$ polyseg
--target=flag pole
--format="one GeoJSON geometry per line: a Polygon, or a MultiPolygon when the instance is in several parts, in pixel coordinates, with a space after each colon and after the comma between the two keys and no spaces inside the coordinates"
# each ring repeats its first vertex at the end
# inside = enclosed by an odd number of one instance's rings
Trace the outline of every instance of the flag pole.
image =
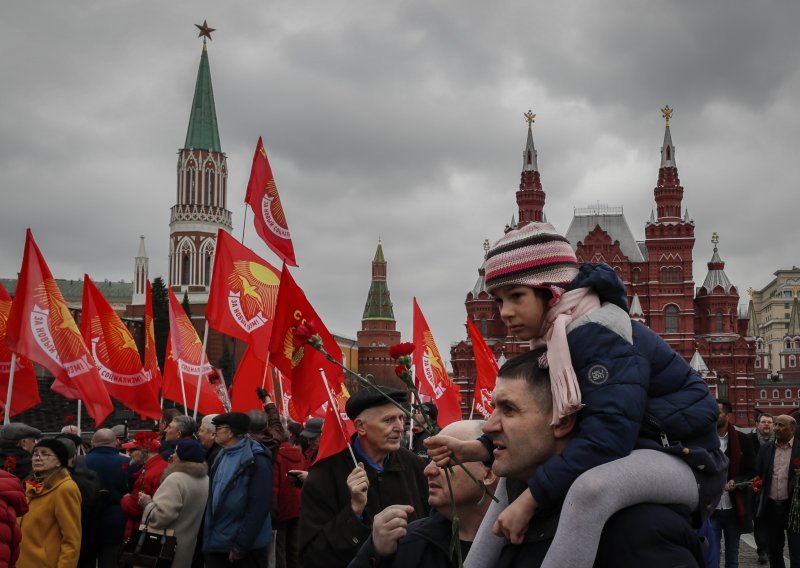
{"type": "Polygon", "coordinates": [[[77,417],[77,424],[78,432],[82,431],[81,430],[82,405],[82,400],[78,398],[77,417]]]}
{"type": "Polygon", "coordinates": [[[209,327],[207,319],[205,321],[204,333],[202,345],[201,360],[201,366],[196,387],[196,396],[194,405],[193,418],[196,422],[201,388],[201,382],[205,376],[205,366],[203,363],[203,359],[207,360],[206,351],[209,327]]]}
{"type": "Polygon", "coordinates": [[[15,372],[16,358],[16,353],[12,353],[10,372],[7,393],[5,410],[4,419],[4,424],[9,424],[10,420],[12,396],[15,372]]]}
{"type": "MultiPolygon", "coordinates": [[[[269,367],[270,353],[268,350],[267,353],[264,369],[264,372],[262,378],[261,388],[263,389],[265,388],[266,380],[267,375],[269,367]]],[[[269,389],[274,391],[274,385],[271,385],[273,389],[269,389]]]]}
{"type": "Polygon", "coordinates": [[[324,370],[320,367],[319,371],[321,376],[329,398],[329,402],[332,406],[333,414],[335,415],[340,432],[347,445],[350,454],[354,464],[354,466],[358,467],[358,463],[354,454],[352,446],[342,423],[338,405],[335,400],[329,386],[324,370]]]}
{"type": "MultiPolygon", "coordinates": [[[[413,441],[414,435],[413,431],[414,423],[414,394],[413,390],[410,394],[410,398],[412,405],[411,410],[411,414],[409,428],[409,442],[408,449],[411,450],[413,449],[413,441]]],[[[411,379],[413,384],[416,385],[415,376],[415,366],[412,365],[411,372],[411,379]]],[[[416,400],[417,404],[419,404],[419,400],[416,400]]]]}
{"type": "Polygon", "coordinates": [[[188,417],[188,408],[187,404],[185,388],[183,374],[181,365],[182,361],[180,358],[177,361],[180,381],[182,397],[184,409],[184,414],[188,417]]]}
{"type": "Polygon", "coordinates": [[[279,386],[281,393],[281,406],[283,407],[284,415],[287,419],[289,418],[288,407],[282,377],[282,373],[276,369],[278,377],[279,386]]]}

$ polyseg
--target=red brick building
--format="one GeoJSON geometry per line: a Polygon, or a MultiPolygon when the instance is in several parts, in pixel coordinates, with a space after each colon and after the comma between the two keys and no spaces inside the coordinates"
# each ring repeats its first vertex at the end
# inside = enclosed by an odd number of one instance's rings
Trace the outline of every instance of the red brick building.
{"type": "MultiPolygon", "coordinates": [[[[693,250],[695,239],[695,226],[683,204],[684,189],[680,182],[670,127],[671,108],[662,109],[666,122],[656,186],[653,191],[655,208],[645,225],[643,242],[634,238],[621,207],[599,206],[574,210],[574,216],[565,234],[572,244],[579,262],[606,262],[617,272],[627,288],[631,316],[655,330],[680,354],[702,372],[713,393],[732,400],[737,425],[750,425],[754,418],[754,376],[755,338],[747,338],[747,319],[738,315],[739,293],[726,277],[714,234],[715,248],[704,284],[695,292],[693,269],[693,250]]],[[[510,337],[494,303],[485,290],[484,273],[481,266],[476,284],[468,294],[465,303],[468,316],[479,328],[496,356],[509,358],[528,348],[510,337]]],[[[520,227],[531,221],[545,219],[544,206],[545,201],[532,134],[533,114],[527,113],[529,125],[520,184],[516,197],[520,227]]],[[[451,346],[454,380],[460,384],[466,413],[472,402],[472,389],[475,373],[471,344],[468,339],[451,346]]],[[[514,219],[505,231],[515,226],[514,219]]]]}

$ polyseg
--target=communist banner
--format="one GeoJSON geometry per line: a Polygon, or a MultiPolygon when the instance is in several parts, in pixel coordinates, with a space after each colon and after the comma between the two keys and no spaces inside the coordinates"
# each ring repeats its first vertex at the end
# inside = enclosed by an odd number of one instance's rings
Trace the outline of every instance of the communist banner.
{"type": "Polygon", "coordinates": [[[420,395],[430,397],[438,409],[438,423],[443,427],[451,423],[462,419],[459,390],[457,385],[453,383],[448,374],[427,322],[414,297],[413,306],[413,341],[416,346],[412,356],[417,384],[420,395]]]}
{"type": "Polygon", "coordinates": [[[209,381],[209,377],[214,370],[204,353],[202,343],[194,327],[170,287],[169,296],[170,337],[168,341],[164,369],[164,380],[163,397],[182,404],[186,409],[194,410],[197,393],[198,381],[200,386],[200,395],[197,409],[201,414],[224,413],[224,407],[214,387],[209,381]]]}
{"type": "Polygon", "coordinates": [[[148,278],[146,282],[146,293],[144,322],[145,332],[144,357],[144,367],[145,371],[150,373],[151,379],[154,383],[156,392],[162,387],[162,375],[158,365],[155,337],[151,284],[148,278]]]}
{"type": "Polygon", "coordinates": [[[275,396],[271,367],[267,369],[267,364],[256,356],[253,350],[253,345],[249,345],[245,352],[234,377],[232,385],[231,406],[233,411],[246,412],[250,410],[263,410],[263,404],[258,397],[256,389],[262,387],[269,392],[274,402],[275,396]]]}
{"type": "Polygon", "coordinates": [[[493,411],[492,400],[491,396],[494,389],[498,372],[498,365],[497,360],[472,320],[468,319],[467,324],[473,350],[476,368],[476,375],[474,387],[473,409],[482,415],[487,420],[493,411]]]}
{"type": "Polygon", "coordinates": [[[49,370],[56,378],[55,383],[60,383],[79,395],[88,413],[99,426],[113,410],[113,405],[92,356],[34,239],[30,230],[28,230],[20,275],[7,326],[7,344],[11,351],[24,356],[49,370]]]}
{"type": "Polygon", "coordinates": [[[85,274],[84,281],[81,326],[81,331],[85,342],[90,348],[100,374],[110,395],[141,416],[159,420],[162,412],[158,396],[158,382],[153,380],[152,373],[143,368],[137,346],[130,332],[122,322],[120,318],[89,277],[85,274]]]}
{"type": "Polygon", "coordinates": [[[298,327],[304,323],[315,328],[314,332],[321,337],[324,348],[329,355],[337,361],[342,361],[342,353],[340,347],[324,325],[302,291],[284,265],[282,271],[281,280],[269,350],[271,355],[270,362],[291,382],[292,402],[290,409],[291,418],[299,422],[304,422],[309,415],[320,407],[329,399],[319,369],[325,370],[331,388],[344,382],[344,376],[341,368],[328,360],[318,351],[307,344],[295,345],[295,333],[298,327]]]}
{"type": "Polygon", "coordinates": [[[206,318],[211,326],[221,332],[248,342],[252,345],[253,354],[265,361],[280,281],[280,271],[261,258],[221,228],[217,235],[213,274],[206,314],[206,318]]]}
{"type": "MultiPolygon", "coordinates": [[[[23,357],[17,355],[14,365],[14,377],[13,394],[9,416],[12,417],[40,403],[37,381],[33,364],[23,357]]],[[[6,289],[0,283],[0,395],[2,404],[6,403],[8,384],[11,375],[12,353],[6,345],[6,324],[11,308],[12,300],[6,289]]]]}
{"type": "Polygon", "coordinates": [[[287,264],[291,266],[297,266],[289,229],[266,152],[261,137],[259,137],[253,160],[245,201],[251,206],[254,214],[254,223],[256,231],[268,246],[287,264]]]}
{"type": "Polygon", "coordinates": [[[353,423],[346,414],[345,405],[350,396],[345,384],[331,386],[331,394],[335,405],[328,402],[326,409],[319,448],[314,463],[315,464],[329,456],[334,455],[345,449],[356,431],[353,423]]]}

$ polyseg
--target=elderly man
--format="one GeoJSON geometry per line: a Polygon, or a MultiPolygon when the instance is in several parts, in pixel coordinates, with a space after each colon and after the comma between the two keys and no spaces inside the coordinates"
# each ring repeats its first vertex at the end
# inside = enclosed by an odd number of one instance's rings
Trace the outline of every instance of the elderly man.
{"type": "MultiPolygon", "coordinates": [[[[408,515],[414,511],[409,505],[391,505],[376,516],[373,523],[372,536],[364,544],[349,568],[422,566],[448,568],[457,566],[456,558],[451,552],[452,521],[455,511],[451,507],[450,492],[444,470],[431,461],[425,468],[424,472],[428,482],[428,503],[436,511],[426,518],[408,524],[408,515]]],[[[458,467],[453,467],[450,474],[450,485],[459,520],[459,538],[462,558],[466,557],[490,502],[489,498],[483,498],[482,491],[468,475],[458,467]]],[[[441,430],[441,434],[462,440],[470,440],[480,436],[483,421],[475,420],[452,423],[441,430]]],[[[468,462],[464,466],[493,493],[498,479],[487,466],[479,462],[468,462]]]]}
{"type": "Polygon", "coordinates": [[[206,452],[206,462],[210,469],[213,464],[215,459],[221,448],[216,442],[216,426],[212,423],[217,414],[211,414],[203,417],[199,426],[197,433],[197,437],[206,452]]]}
{"type": "Polygon", "coordinates": [[[39,430],[20,422],[12,423],[0,427],[0,467],[5,470],[17,476],[20,480],[24,480],[31,472],[31,451],[42,434],[39,430]]]}
{"type": "MultiPolygon", "coordinates": [[[[774,423],[774,419],[771,414],[764,412],[757,417],[755,425],[755,429],[749,436],[754,450],[754,454],[757,456],[762,446],[770,444],[774,441],[774,435],[773,431],[774,423]]],[[[754,537],[756,544],[759,564],[767,564],[767,545],[766,528],[761,520],[754,518],[754,537]]],[[[754,510],[757,508],[759,495],[754,492],[754,510]]]]}
{"type": "Polygon", "coordinates": [[[203,530],[203,549],[206,568],[238,566],[245,567],[267,567],[267,548],[273,538],[269,514],[272,500],[273,467],[270,454],[261,444],[247,437],[250,422],[246,413],[234,412],[217,415],[212,421],[216,429],[216,441],[222,448],[214,463],[210,473],[210,489],[203,530]]]}
{"type": "MultiPolygon", "coordinates": [[[[553,408],[549,372],[538,365],[543,350],[535,350],[512,359],[501,368],[493,394],[494,412],[484,426],[484,432],[492,439],[494,460],[492,470],[497,475],[506,478],[496,492],[502,501],[511,501],[527,488],[527,481],[548,459],[563,452],[575,433],[576,418],[573,414],[552,425],[553,408]]],[[[689,523],[688,512],[661,505],[641,504],[623,510],[611,517],[604,528],[594,567],[643,566],[650,568],[697,567],[703,562],[700,544],[689,523]]],[[[491,535],[491,527],[500,509],[493,504],[482,524],[465,565],[536,568],[541,565],[553,539],[560,515],[560,507],[536,511],[521,544],[516,545],[491,535]]],[[[427,443],[431,457],[439,462],[443,452],[446,456],[451,449],[466,459],[470,459],[461,447],[475,442],[450,442],[453,438],[438,436],[429,439],[427,443]]],[[[580,535],[575,535],[576,542],[580,542],[580,535]]]]}
{"type": "Polygon", "coordinates": [[[127,469],[129,458],[119,453],[117,446],[117,437],[112,429],[103,428],[96,431],[92,438],[92,448],[86,456],[86,467],[97,474],[100,492],[96,524],[97,530],[98,568],[117,567],[122,548],[126,518],[120,504],[121,499],[129,491],[127,469]]]}
{"type": "Polygon", "coordinates": [[[346,449],[315,464],[303,486],[299,532],[300,538],[301,563],[306,568],[331,568],[347,566],[369,535],[376,515],[389,505],[410,505],[413,510],[409,515],[410,520],[427,516],[428,507],[425,497],[428,492],[426,480],[423,473],[425,463],[410,451],[401,447],[404,431],[405,413],[386,398],[388,397],[399,404],[406,403],[406,393],[395,389],[371,387],[356,392],[346,403],[346,413],[353,422],[357,433],[350,439],[358,465],[354,465],[350,452],[346,449]]]}
{"type": "Polygon", "coordinates": [[[774,418],[774,441],[761,447],[757,459],[756,470],[764,482],[756,515],[764,523],[770,568],[781,568],[785,566],[783,557],[784,541],[788,540],[790,562],[793,567],[800,566],[800,534],[787,529],[792,496],[800,470],[800,445],[794,446],[796,426],[796,420],[787,414],[774,418]]]}

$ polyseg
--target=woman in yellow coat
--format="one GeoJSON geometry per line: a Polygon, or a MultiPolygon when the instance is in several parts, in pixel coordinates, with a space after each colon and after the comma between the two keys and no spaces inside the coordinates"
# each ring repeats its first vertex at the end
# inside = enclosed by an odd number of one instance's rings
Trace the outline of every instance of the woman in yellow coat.
{"type": "Polygon", "coordinates": [[[32,453],[32,475],[25,483],[29,510],[20,520],[22,538],[17,566],[21,568],[75,568],[78,562],[81,540],[81,493],[67,470],[68,453],[66,447],[56,439],[43,439],[35,446],[32,453]]]}

